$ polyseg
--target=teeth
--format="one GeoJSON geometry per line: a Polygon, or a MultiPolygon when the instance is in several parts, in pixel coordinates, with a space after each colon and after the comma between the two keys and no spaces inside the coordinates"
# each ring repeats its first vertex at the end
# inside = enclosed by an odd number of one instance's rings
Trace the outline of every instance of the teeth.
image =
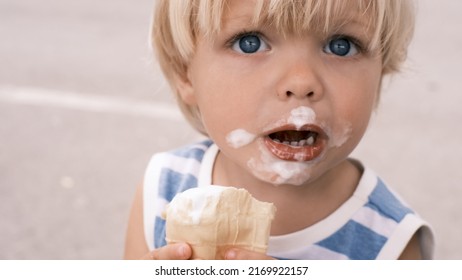
{"type": "Polygon", "coordinates": [[[310,146],[314,145],[317,139],[317,133],[313,132],[311,132],[307,135],[305,136],[308,137],[299,141],[291,139],[296,138],[296,135],[289,136],[285,135],[280,135],[274,134],[271,138],[274,142],[279,143],[290,146],[297,147],[310,146]]]}
{"type": "Polygon", "coordinates": [[[313,136],[311,136],[307,139],[306,139],[299,141],[285,141],[281,142],[280,140],[276,139],[273,140],[276,142],[281,143],[285,145],[288,145],[296,147],[311,146],[315,143],[315,137],[313,136]]]}
{"type": "Polygon", "coordinates": [[[307,144],[311,146],[312,145],[314,144],[314,140],[315,140],[313,136],[310,136],[307,140],[307,144]]]}

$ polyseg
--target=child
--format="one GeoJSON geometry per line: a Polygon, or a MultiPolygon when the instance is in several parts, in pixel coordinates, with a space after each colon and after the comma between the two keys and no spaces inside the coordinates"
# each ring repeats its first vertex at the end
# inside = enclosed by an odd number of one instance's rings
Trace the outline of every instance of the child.
{"type": "Polygon", "coordinates": [[[350,0],[346,1],[254,0],[159,0],[153,25],[152,38],[163,72],[177,95],[180,108],[193,126],[210,139],[175,151],[154,155],[147,169],[143,186],[136,195],[128,228],[125,257],[153,259],[190,259],[191,247],[187,244],[165,245],[165,222],[160,217],[164,206],[178,193],[190,188],[213,184],[246,188],[256,199],[274,203],[277,210],[272,226],[267,256],[236,248],[230,248],[222,254],[225,259],[427,259],[433,256],[433,235],[430,227],[387,187],[373,172],[358,161],[347,158],[364,134],[372,112],[378,101],[383,76],[397,71],[405,58],[408,44],[413,31],[412,3],[407,0],[350,0]]]}

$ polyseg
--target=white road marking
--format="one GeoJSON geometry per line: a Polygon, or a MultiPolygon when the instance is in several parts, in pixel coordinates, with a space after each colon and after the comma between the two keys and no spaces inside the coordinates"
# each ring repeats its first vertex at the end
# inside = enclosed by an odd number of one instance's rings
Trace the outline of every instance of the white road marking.
{"type": "Polygon", "coordinates": [[[18,104],[54,107],[103,113],[123,114],[174,121],[184,121],[179,109],[175,106],[167,103],[154,103],[142,102],[127,98],[87,95],[70,92],[31,87],[0,86],[0,102],[6,102],[18,104]]]}

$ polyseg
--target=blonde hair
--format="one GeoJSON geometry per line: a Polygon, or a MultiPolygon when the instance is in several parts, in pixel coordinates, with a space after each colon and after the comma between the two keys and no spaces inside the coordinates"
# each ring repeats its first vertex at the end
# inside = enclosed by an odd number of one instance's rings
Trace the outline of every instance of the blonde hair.
{"type": "MultiPolygon", "coordinates": [[[[367,16],[373,36],[367,48],[379,50],[382,58],[382,74],[388,74],[398,71],[407,54],[407,49],[414,30],[414,9],[412,0],[256,0],[253,23],[257,26],[261,24],[268,24],[275,28],[282,33],[296,33],[311,30],[327,33],[349,20],[347,11],[351,10],[352,4],[356,4],[359,13],[367,16]],[[335,22],[340,18],[345,22],[335,22]]],[[[158,0],[154,15],[151,33],[152,45],[156,52],[158,61],[167,80],[174,91],[180,108],[187,119],[199,132],[206,134],[202,124],[199,109],[184,103],[179,96],[175,81],[179,78],[185,78],[188,64],[194,53],[197,35],[202,34],[209,36],[215,34],[220,30],[223,16],[228,0],[158,0]]]]}

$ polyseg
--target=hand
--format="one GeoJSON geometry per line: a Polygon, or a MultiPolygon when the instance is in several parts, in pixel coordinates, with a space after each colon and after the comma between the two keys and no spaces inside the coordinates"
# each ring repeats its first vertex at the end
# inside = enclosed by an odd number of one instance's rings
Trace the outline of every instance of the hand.
{"type": "Polygon", "coordinates": [[[167,245],[163,247],[154,250],[148,253],[142,257],[142,260],[187,260],[191,258],[192,254],[192,250],[190,246],[186,243],[177,243],[175,244],[167,245]]]}
{"type": "Polygon", "coordinates": [[[265,254],[247,250],[238,248],[230,248],[224,252],[224,259],[227,260],[275,260],[275,259],[266,255],[265,254]]]}

